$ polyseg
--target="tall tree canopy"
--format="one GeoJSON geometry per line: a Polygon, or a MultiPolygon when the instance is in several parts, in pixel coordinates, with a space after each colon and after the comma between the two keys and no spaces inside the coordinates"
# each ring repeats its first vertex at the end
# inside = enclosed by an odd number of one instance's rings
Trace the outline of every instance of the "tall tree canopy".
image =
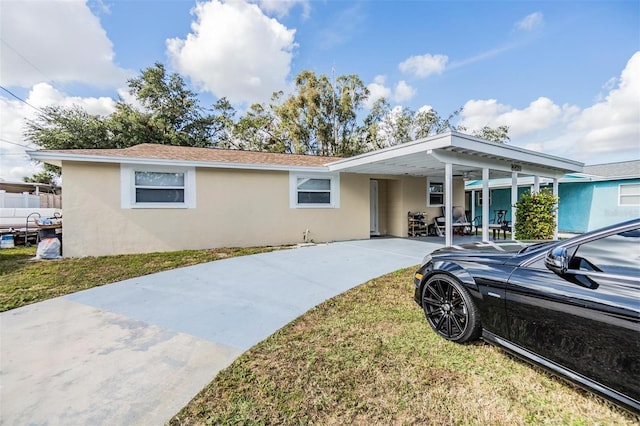
{"type": "MultiPolygon", "coordinates": [[[[332,78],[309,71],[303,71],[295,77],[294,92],[287,96],[282,92],[274,93],[270,102],[252,105],[243,115],[239,115],[226,98],[221,98],[208,109],[201,107],[197,95],[188,89],[184,80],[178,73],[168,73],[162,63],[156,63],[128,82],[129,92],[135,101],[129,103],[121,99],[116,104],[115,111],[108,116],[91,115],[78,106],[68,107],[52,106],[44,108],[35,119],[27,121],[25,135],[29,141],[46,149],[104,148],[123,148],[143,143],[149,143],[348,157],[361,153],[399,144],[449,130],[466,130],[452,123],[462,110],[458,110],[443,119],[435,110],[426,108],[415,111],[400,107],[393,108],[385,98],[377,100],[366,117],[361,121],[358,116],[371,93],[356,74],[332,78]]],[[[496,142],[509,141],[507,125],[494,128],[486,126],[473,135],[496,142]]]]}

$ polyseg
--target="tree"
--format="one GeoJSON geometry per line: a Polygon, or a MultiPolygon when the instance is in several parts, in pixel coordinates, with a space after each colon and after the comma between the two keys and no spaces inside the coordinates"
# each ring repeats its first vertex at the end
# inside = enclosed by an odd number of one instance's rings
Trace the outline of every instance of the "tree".
{"type": "Polygon", "coordinates": [[[113,148],[108,129],[105,124],[105,118],[98,115],[89,114],[77,105],[67,108],[59,106],[49,106],[43,108],[41,113],[35,119],[26,121],[25,137],[31,142],[43,148],[56,150],[86,148],[113,148]]]}
{"type": "Polygon", "coordinates": [[[374,150],[424,138],[450,130],[465,130],[461,127],[453,125],[453,120],[460,114],[461,109],[455,111],[446,118],[442,118],[433,108],[422,108],[416,112],[408,108],[396,107],[392,109],[386,99],[380,98],[374,104],[369,114],[364,121],[363,137],[369,150],[374,150]]]}
{"type": "Polygon", "coordinates": [[[364,120],[364,126],[361,133],[362,134],[361,139],[364,139],[364,144],[366,148],[366,151],[372,151],[383,148],[387,145],[387,140],[385,136],[384,125],[384,119],[391,113],[391,106],[385,98],[379,98],[374,103],[368,115],[364,120]]]}
{"type": "MultiPolygon", "coordinates": [[[[347,157],[425,137],[452,129],[464,131],[462,127],[453,124],[461,109],[444,118],[431,108],[422,108],[416,112],[399,106],[392,108],[386,99],[378,99],[362,123],[358,115],[370,93],[357,75],[346,75],[333,78],[306,70],[296,75],[294,92],[285,98],[283,92],[275,92],[269,104],[254,104],[241,117],[227,99],[222,97],[209,109],[202,108],[195,93],[188,89],[184,80],[178,73],[168,73],[162,63],[156,63],[151,67],[144,69],[139,76],[128,80],[129,90],[134,102],[118,101],[114,112],[105,117],[88,113],[78,106],[66,107],[55,106],[45,107],[35,119],[27,121],[25,135],[28,140],[45,149],[110,148],[124,148],[143,143],[250,150],[347,157]]],[[[487,126],[473,134],[484,139],[502,142],[508,141],[508,126],[501,126],[495,129],[487,126]]],[[[49,167],[45,170],[55,172],[54,168],[49,167]]]]}
{"type": "Polygon", "coordinates": [[[56,178],[59,173],[45,169],[41,172],[35,174],[31,177],[24,177],[23,180],[24,182],[33,183],[41,183],[49,185],[55,185],[56,178]]]}
{"type": "Polygon", "coordinates": [[[472,135],[479,138],[489,141],[500,143],[505,143],[511,139],[508,135],[509,127],[504,125],[496,128],[490,128],[489,126],[485,126],[481,129],[473,132],[472,135]]]}
{"type": "Polygon", "coordinates": [[[282,140],[287,141],[290,145],[289,152],[317,155],[336,156],[352,155],[362,152],[358,137],[360,129],[357,125],[357,112],[363,105],[369,92],[357,75],[339,76],[333,85],[326,75],[317,76],[314,72],[306,70],[299,73],[295,80],[295,92],[280,104],[271,106],[277,121],[277,132],[282,140]]]}
{"type": "Polygon", "coordinates": [[[210,128],[215,122],[212,117],[204,114],[195,93],[187,89],[184,79],[177,73],[168,74],[163,64],[158,63],[144,70],[141,75],[128,81],[130,92],[140,103],[144,107],[144,111],[138,111],[128,104],[126,109],[138,112],[141,116],[133,120],[144,125],[138,129],[143,131],[142,136],[149,138],[148,143],[156,143],[187,146],[206,146],[210,144],[210,128]]]}

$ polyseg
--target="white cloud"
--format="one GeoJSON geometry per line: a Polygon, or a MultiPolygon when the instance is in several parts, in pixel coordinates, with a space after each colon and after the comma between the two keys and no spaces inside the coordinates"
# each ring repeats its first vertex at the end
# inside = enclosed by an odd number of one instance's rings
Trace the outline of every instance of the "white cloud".
{"type": "Polygon", "coordinates": [[[519,110],[506,105],[499,104],[495,99],[485,100],[472,100],[467,102],[464,106],[461,115],[463,118],[461,124],[468,129],[479,129],[485,126],[496,127],[502,125],[507,125],[510,129],[510,136],[515,137],[533,132],[539,130],[545,129],[556,123],[561,119],[562,113],[562,109],[556,105],[548,98],[542,97],[530,103],[526,108],[519,110]]]}
{"type": "Polygon", "coordinates": [[[544,24],[544,20],[542,12],[536,12],[527,16],[520,21],[516,23],[516,27],[520,30],[525,31],[532,31],[536,29],[541,28],[544,24]]]}
{"type": "Polygon", "coordinates": [[[449,58],[445,55],[436,55],[427,54],[420,56],[413,56],[398,65],[401,72],[414,75],[422,78],[427,77],[433,74],[439,74],[443,72],[446,67],[449,58]]]}
{"type": "Polygon", "coordinates": [[[399,103],[411,100],[417,93],[416,89],[409,85],[403,80],[399,81],[393,90],[386,86],[386,76],[379,75],[375,77],[373,82],[367,85],[370,94],[365,105],[366,108],[371,109],[373,105],[378,99],[383,98],[390,102],[395,102],[399,103]]]}
{"type": "Polygon", "coordinates": [[[403,79],[396,86],[394,93],[394,100],[397,102],[405,102],[411,100],[417,93],[416,89],[407,84],[403,79]]]}
{"type": "Polygon", "coordinates": [[[597,103],[581,112],[570,124],[569,128],[582,134],[582,142],[587,150],[592,153],[609,153],[612,149],[635,154],[635,158],[640,157],[640,52],[636,52],[628,62],[620,77],[618,86],[612,89],[603,101],[597,103]]]}
{"type": "Polygon", "coordinates": [[[366,108],[371,109],[376,101],[381,98],[389,99],[391,96],[391,89],[385,86],[386,80],[385,76],[379,75],[375,77],[373,82],[367,85],[367,87],[370,93],[365,105],[366,108]]]}
{"type": "Polygon", "coordinates": [[[636,159],[640,159],[640,52],[636,52],[629,60],[619,79],[609,80],[605,85],[610,90],[604,99],[587,108],[581,109],[574,105],[558,105],[548,98],[542,97],[532,102],[525,109],[517,109],[507,105],[500,104],[494,99],[468,101],[464,106],[461,123],[470,132],[481,128],[486,125],[491,126],[508,125],[510,129],[511,143],[516,145],[591,164],[636,159]],[[619,83],[612,88],[612,80],[619,83]]]}
{"type": "Polygon", "coordinates": [[[261,9],[269,13],[272,13],[279,17],[283,17],[288,15],[291,9],[298,5],[302,6],[303,12],[303,17],[308,18],[310,14],[310,0],[252,0],[253,2],[258,4],[261,9]]]}
{"type": "Polygon", "coordinates": [[[32,175],[41,169],[41,165],[31,163],[24,150],[37,148],[24,139],[25,120],[37,118],[38,111],[34,108],[57,105],[67,107],[78,105],[91,114],[107,115],[115,110],[115,101],[108,97],[93,98],[95,97],[84,98],[69,96],[57,90],[47,83],[40,83],[33,86],[25,100],[29,105],[17,100],[0,97],[0,115],[2,119],[0,123],[0,178],[12,181],[22,181],[23,177],[32,175]]]}
{"type": "Polygon", "coordinates": [[[84,0],[70,0],[68,1],[10,1],[2,2],[2,12],[0,16],[1,49],[0,74],[0,83],[5,86],[29,87],[40,81],[79,82],[102,86],[122,86],[132,73],[115,65],[113,46],[97,17],[91,11],[84,0]]]}
{"type": "Polygon", "coordinates": [[[198,3],[192,11],[196,18],[191,26],[192,32],[184,39],[175,38],[167,40],[167,54],[177,71],[187,76],[204,91],[208,91],[218,97],[226,97],[233,103],[245,103],[262,102],[269,99],[274,91],[280,90],[287,86],[286,79],[289,74],[293,52],[295,47],[294,38],[295,30],[288,29],[277,21],[268,17],[255,5],[239,0],[224,3],[217,1],[198,3]]]}

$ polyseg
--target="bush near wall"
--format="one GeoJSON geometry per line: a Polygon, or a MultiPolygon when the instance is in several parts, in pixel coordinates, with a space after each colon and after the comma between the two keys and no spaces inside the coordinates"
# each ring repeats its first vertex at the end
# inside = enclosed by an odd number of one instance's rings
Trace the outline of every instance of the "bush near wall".
{"type": "Polygon", "coordinates": [[[549,189],[544,189],[539,192],[528,192],[521,195],[518,202],[515,205],[516,209],[516,222],[515,227],[516,239],[523,240],[544,240],[553,239],[556,227],[556,214],[558,203],[558,197],[553,195],[549,189]]]}

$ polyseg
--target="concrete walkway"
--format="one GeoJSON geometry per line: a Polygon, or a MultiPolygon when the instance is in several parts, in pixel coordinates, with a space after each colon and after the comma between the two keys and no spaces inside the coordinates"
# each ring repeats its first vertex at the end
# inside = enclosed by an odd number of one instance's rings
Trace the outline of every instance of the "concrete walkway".
{"type": "Polygon", "coordinates": [[[161,425],[170,419],[224,368],[245,351],[317,304],[373,278],[401,268],[418,264],[424,255],[442,244],[404,239],[387,238],[333,243],[222,260],[145,276],[96,288],[2,313],[0,319],[0,425],[161,425]]]}

